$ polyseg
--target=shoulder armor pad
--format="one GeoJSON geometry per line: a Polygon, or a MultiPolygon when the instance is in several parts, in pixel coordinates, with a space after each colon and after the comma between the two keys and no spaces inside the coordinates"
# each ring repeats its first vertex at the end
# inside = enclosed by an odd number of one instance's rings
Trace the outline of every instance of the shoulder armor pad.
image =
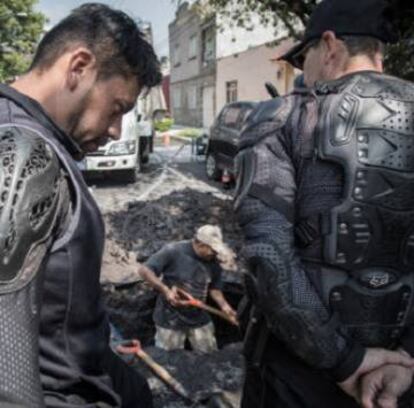
{"type": "Polygon", "coordinates": [[[286,123],[293,106],[293,96],[278,97],[271,100],[260,103],[256,108],[249,116],[242,132],[239,144],[239,150],[243,150],[243,149],[254,145],[267,136],[278,129],[280,129],[286,123]]]}
{"type": "Polygon", "coordinates": [[[46,242],[50,235],[58,203],[58,187],[61,174],[59,162],[53,150],[38,133],[27,128],[11,125],[7,127],[0,127],[0,160],[1,164],[0,179],[0,284],[15,283],[21,285],[28,281],[36,271],[43,256],[35,256],[42,244],[46,242]]]}
{"type": "Polygon", "coordinates": [[[411,82],[398,78],[386,75],[373,73],[368,75],[362,76],[360,78],[353,89],[353,93],[361,97],[377,97],[384,99],[411,102],[414,100],[414,86],[411,82]]]}

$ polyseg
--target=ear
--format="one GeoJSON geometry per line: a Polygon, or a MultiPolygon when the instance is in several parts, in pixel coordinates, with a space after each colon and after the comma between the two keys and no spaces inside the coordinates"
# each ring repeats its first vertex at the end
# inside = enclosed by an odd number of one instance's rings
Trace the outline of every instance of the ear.
{"type": "Polygon", "coordinates": [[[337,37],[333,31],[326,31],[322,34],[321,38],[325,53],[325,59],[324,63],[330,62],[337,54],[339,50],[338,41],[337,37]]]}
{"type": "Polygon", "coordinates": [[[74,91],[81,83],[85,81],[94,80],[96,76],[97,72],[96,63],[96,59],[93,53],[88,49],[84,47],[79,47],[71,52],[68,59],[66,81],[69,90],[74,91]]]}

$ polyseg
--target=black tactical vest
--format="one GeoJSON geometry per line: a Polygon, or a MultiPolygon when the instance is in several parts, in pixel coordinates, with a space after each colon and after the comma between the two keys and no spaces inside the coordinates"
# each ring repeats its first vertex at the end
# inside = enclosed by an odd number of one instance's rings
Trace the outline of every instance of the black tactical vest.
{"type": "Polygon", "coordinates": [[[109,347],[109,326],[102,300],[99,280],[105,233],[103,221],[99,209],[71,155],[78,152],[77,147],[45,114],[40,105],[9,88],[1,86],[0,95],[13,101],[18,107],[19,123],[37,130],[45,138],[56,153],[63,167],[69,175],[73,199],[72,216],[65,232],[53,246],[46,266],[40,324],[40,368],[46,407],[74,407],[119,406],[119,398],[112,388],[111,380],[102,367],[103,356],[109,347]],[[97,405],[98,400],[102,405],[97,405]]]}
{"type": "Polygon", "coordinates": [[[353,335],[365,345],[380,346],[390,346],[397,341],[403,329],[410,322],[413,298],[414,264],[414,85],[398,79],[374,73],[364,73],[347,79],[320,84],[316,88],[316,94],[320,100],[319,121],[315,133],[315,152],[318,161],[334,163],[342,167],[344,174],[344,190],[342,202],[323,214],[316,214],[313,219],[318,219],[320,237],[320,251],[313,251],[313,256],[309,258],[306,246],[300,251],[303,261],[317,262],[321,265],[322,283],[327,300],[353,335]],[[320,253],[320,258],[315,260],[314,253],[320,253]]]}

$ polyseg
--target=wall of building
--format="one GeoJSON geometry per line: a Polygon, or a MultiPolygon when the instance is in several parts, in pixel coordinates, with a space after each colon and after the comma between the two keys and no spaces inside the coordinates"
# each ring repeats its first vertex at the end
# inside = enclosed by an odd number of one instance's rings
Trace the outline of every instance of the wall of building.
{"type": "Polygon", "coordinates": [[[199,74],[199,65],[200,65],[198,53],[195,55],[189,55],[189,50],[190,38],[196,36],[197,40],[197,44],[200,40],[199,35],[200,20],[197,14],[193,12],[185,2],[181,8],[177,11],[176,18],[169,26],[169,45],[170,53],[171,75],[171,82],[173,83],[191,78],[199,74]]]}
{"type": "MultiPolygon", "coordinates": [[[[274,60],[280,51],[281,46],[273,46],[261,45],[250,49],[244,52],[219,59],[217,63],[216,102],[216,111],[219,112],[227,102],[227,84],[233,82],[237,81],[237,100],[260,101],[269,99],[269,95],[265,88],[264,83],[268,81],[275,85],[280,94],[284,94],[288,92],[292,89],[295,74],[293,68],[289,65],[283,62],[279,62],[274,60]]],[[[286,45],[282,45],[284,50],[286,45]]]]}
{"type": "Polygon", "coordinates": [[[202,77],[198,77],[185,81],[170,84],[171,98],[171,106],[172,114],[176,124],[184,126],[189,126],[200,127],[209,126],[210,124],[205,125],[203,121],[203,94],[204,88],[212,87],[214,91],[212,103],[215,104],[215,76],[206,76],[202,77]]]}
{"type": "MultiPolygon", "coordinates": [[[[169,26],[170,62],[171,62],[170,89],[171,110],[175,121],[178,125],[203,127],[203,91],[204,87],[215,86],[215,82],[216,62],[215,58],[207,62],[203,59],[203,40],[205,31],[215,27],[215,20],[202,21],[198,14],[189,6],[185,2],[177,11],[176,18],[169,26]]],[[[214,54],[215,56],[215,36],[214,38],[214,54]]],[[[215,95],[213,102],[215,104],[215,95]]]]}
{"type": "Polygon", "coordinates": [[[184,2],[177,11],[175,20],[169,25],[169,36],[171,69],[170,80],[170,99],[171,111],[176,124],[187,126],[210,127],[215,117],[227,102],[226,85],[229,82],[237,83],[237,100],[248,100],[257,101],[270,98],[263,85],[267,81],[272,82],[282,94],[291,89],[294,75],[292,67],[274,60],[284,46],[270,47],[263,44],[273,41],[275,37],[274,27],[261,24],[259,17],[252,13],[250,20],[253,30],[233,26],[232,22],[217,16],[209,17],[207,20],[199,15],[192,6],[184,2]],[[212,40],[207,45],[206,37],[212,40]]]}

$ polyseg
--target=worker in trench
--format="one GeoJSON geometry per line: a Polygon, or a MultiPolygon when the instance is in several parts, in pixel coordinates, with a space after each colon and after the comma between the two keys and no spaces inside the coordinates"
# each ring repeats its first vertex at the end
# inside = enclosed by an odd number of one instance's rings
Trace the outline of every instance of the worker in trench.
{"type": "Polygon", "coordinates": [[[209,295],[234,324],[237,324],[236,313],[224,297],[222,290],[222,269],[235,269],[234,252],[224,243],[220,227],[211,225],[205,225],[197,229],[193,239],[168,244],[155,254],[144,264],[140,265],[138,272],[159,294],[153,316],[156,327],[155,346],[166,350],[183,349],[187,338],[193,350],[207,353],[217,349],[214,327],[210,317],[206,311],[190,306],[187,300],[180,296],[182,290],[204,303],[209,295]]]}

